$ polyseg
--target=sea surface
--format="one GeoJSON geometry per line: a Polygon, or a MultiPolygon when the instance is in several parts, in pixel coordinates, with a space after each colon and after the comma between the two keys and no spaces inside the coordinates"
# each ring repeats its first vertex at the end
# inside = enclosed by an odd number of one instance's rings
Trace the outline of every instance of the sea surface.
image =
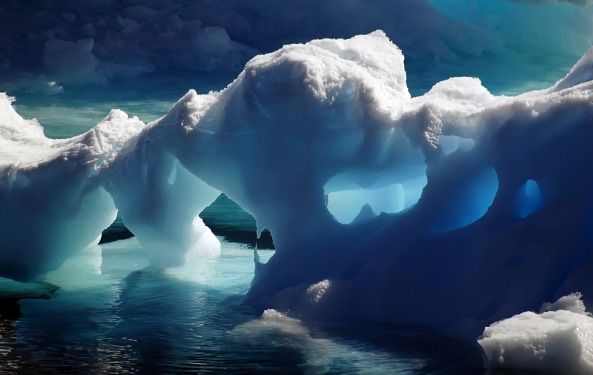
{"type": "MultiPolygon", "coordinates": [[[[17,310],[0,316],[0,374],[96,373],[141,374],[164,373],[301,374],[483,374],[479,347],[393,326],[377,325],[358,326],[333,324],[317,325],[282,316],[272,319],[241,302],[253,275],[253,249],[244,244],[223,241],[222,256],[212,259],[199,259],[181,268],[165,271],[151,270],[138,243],[133,237],[88,249],[45,278],[45,282],[61,286],[60,290],[50,299],[22,299],[17,310]]],[[[272,256],[273,250],[258,250],[264,262],[272,256]]]]}

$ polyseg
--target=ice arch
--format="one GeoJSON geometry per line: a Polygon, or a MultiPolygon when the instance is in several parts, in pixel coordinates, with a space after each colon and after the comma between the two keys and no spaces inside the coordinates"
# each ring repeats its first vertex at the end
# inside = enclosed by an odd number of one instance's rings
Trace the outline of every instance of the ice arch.
{"type": "Polygon", "coordinates": [[[106,174],[106,187],[111,194],[122,218],[128,227],[138,238],[153,265],[160,267],[182,266],[188,258],[198,254],[216,256],[220,251],[220,243],[199,217],[199,213],[216,199],[220,193],[187,171],[173,156],[145,138],[142,134],[133,141],[135,146],[124,151],[106,174]]]}
{"type": "Polygon", "coordinates": [[[225,90],[199,95],[192,89],[163,117],[147,126],[117,110],[90,132],[68,140],[55,141],[45,138],[37,124],[24,121],[14,112],[5,96],[0,129],[6,152],[1,155],[0,204],[11,209],[0,212],[2,224],[19,229],[19,237],[1,248],[2,274],[23,279],[34,277],[54,267],[69,255],[58,251],[65,243],[70,251],[85,245],[113,218],[116,206],[143,243],[156,266],[178,265],[196,247],[216,249],[215,240],[194,216],[222,191],[253,215],[260,228],[270,228],[278,252],[266,265],[260,265],[247,301],[259,306],[290,310],[301,315],[401,322],[475,337],[488,323],[535,307],[568,289],[582,291],[585,299],[593,297],[591,242],[585,223],[593,206],[590,141],[593,137],[593,84],[584,72],[592,57],[587,54],[563,81],[564,85],[515,97],[495,97],[474,78],[453,78],[439,83],[423,96],[412,98],[408,91],[402,53],[381,31],[344,40],[317,40],[306,44],[286,46],[276,52],[254,58],[225,90]],[[338,175],[362,187],[401,185],[416,204],[397,214],[386,213],[346,225],[336,222],[326,208],[325,193],[344,189],[333,180],[338,175]],[[518,218],[514,211],[517,190],[531,177],[546,190],[546,203],[537,214],[518,218]],[[435,222],[458,209],[453,197],[480,198],[468,208],[476,211],[445,231],[434,231],[435,222]],[[471,140],[472,147],[459,147],[450,153],[440,141],[444,137],[471,140]],[[39,199],[49,187],[53,199],[49,207],[28,205],[28,193],[39,199]],[[71,231],[69,218],[81,214],[92,229],[71,231]],[[325,292],[312,299],[310,295],[321,285],[325,292]],[[38,220],[38,225],[30,229],[28,218],[38,220]],[[88,196],[106,200],[88,202],[88,196]],[[55,229],[47,236],[43,228],[55,229]],[[23,239],[25,232],[34,242],[23,239]]]}

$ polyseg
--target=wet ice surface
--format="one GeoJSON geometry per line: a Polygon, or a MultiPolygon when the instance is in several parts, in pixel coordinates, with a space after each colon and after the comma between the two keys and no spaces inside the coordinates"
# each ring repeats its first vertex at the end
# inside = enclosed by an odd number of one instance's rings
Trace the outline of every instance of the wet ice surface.
{"type": "MultiPolygon", "coordinates": [[[[70,260],[59,270],[48,275],[46,280],[63,288],[51,300],[22,300],[20,314],[0,318],[0,373],[28,372],[35,373],[69,372],[142,373],[308,373],[420,374],[431,373],[448,374],[481,373],[481,356],[477,347],[384,325],[313,326],[274,312],[262,313],[242,304],[242,296],[247,291],[253,271],[253,251],[238,243],[223,242],[222,256],[217,259],[197,262],[178,269],[163,272],[146,269],[148,264],[136,240],[130,239],[102,245],[102,250],[91,249],[70,260]]],[[[273,251],[260,250],[259,254],[264,263],[272,256],[273,251]]]]}

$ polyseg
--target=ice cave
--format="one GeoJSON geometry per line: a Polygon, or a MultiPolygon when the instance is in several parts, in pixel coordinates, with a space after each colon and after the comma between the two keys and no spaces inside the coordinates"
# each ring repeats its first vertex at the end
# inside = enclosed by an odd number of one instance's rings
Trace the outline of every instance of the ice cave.
{"type": "Polygon", "coordinates": [[[593,374],[593,261],[593,3],[586,0],[303,0],[284,2],[269,0],[137,0],[29,1],[7,0],[0,8],[0,373],[463,374],[501,374],[518,373],[593,374]]]}

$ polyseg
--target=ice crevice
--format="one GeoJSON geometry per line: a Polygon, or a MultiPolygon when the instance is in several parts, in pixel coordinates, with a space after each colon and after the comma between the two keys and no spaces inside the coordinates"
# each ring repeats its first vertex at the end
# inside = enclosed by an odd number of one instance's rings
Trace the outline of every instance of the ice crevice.
{"type": "Polygon", "coordinates": [[[407,88],[403,53],[380,31],[347,39],[327,39],[285,46],[280,50],[251,59],[236,79],[220,92],[198,94],[192,89],[161,118],[147,125],[116,110],[89,132],[66,140],[47,139],[39,123],[22,119],[12,108],[9,96],[0,96],[0,221],[5,235],[0,236],[0,275],[26,281],[47,273],[96,239],[119,212],[156,267],[178,266],[193,254],[216,255],[221,245],[197,215],[223,192],[256,218],[259,227],[271,230],[277,250],[268,264],[260,264],[247,300],[256,306],[291,312],[303,318],[333,317],[405,323],[441,331],[455,336],[476,338],[490,323],[538,308],[541,304],[579,290],[586,304],[593,302],[591,235],[592,190],[593,88],[590,53],[580,60],[567,76],[552,88],[511,97],[493,95],[475,78],[453,78],[439,83],[423,96],[412,97],[407,88]]]}

